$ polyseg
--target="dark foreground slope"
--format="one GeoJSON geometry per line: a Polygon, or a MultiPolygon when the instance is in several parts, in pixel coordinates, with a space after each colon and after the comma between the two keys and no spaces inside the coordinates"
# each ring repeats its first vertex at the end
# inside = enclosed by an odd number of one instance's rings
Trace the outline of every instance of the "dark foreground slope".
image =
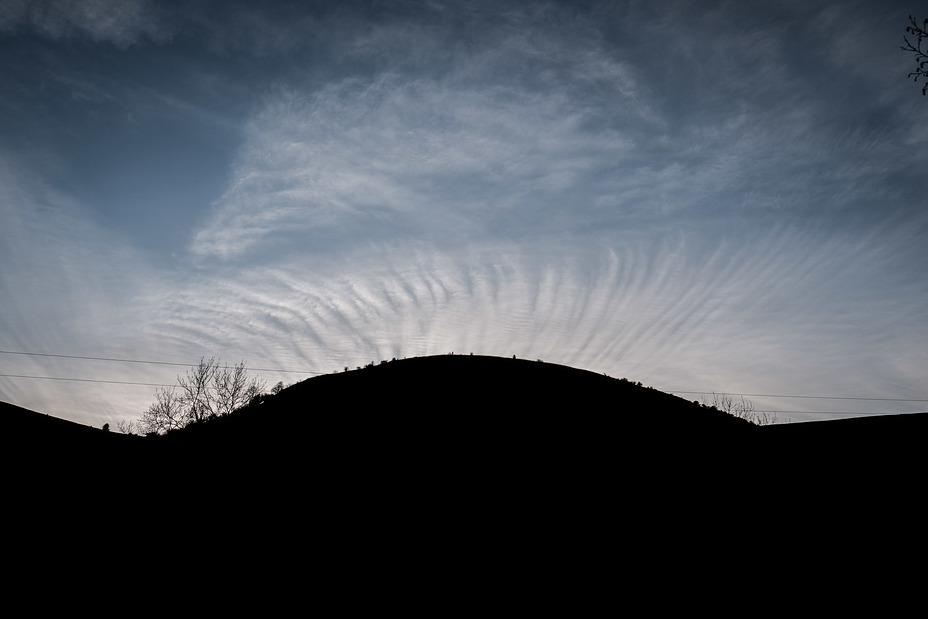
{"type": "Polygon", "coordinates": [[[90,476],[106,470],[111,462],[130,462],[141,456],[146,450],[144,441],[139,436],[129,436],[84,425],[0,401],[0,452],[4,471],[10,480],[20,479],[63,477],[75,475],[90,476]]]}
{"type": "Polygon", "coordinates": [[[21,478],[33,474],[93,479],[127,486],[144,479],[160,480],[155,485],[217,485],[230,479],[261,478],[264,486],[299,484],[304,475],[326,470],[332,476],[402,470],[407,477],[438,475],[444,470],[468,469],[476,475],[513,467],[568,471],[590,478],[619,472],[632,483],[651,478],[694,477],[733,479],[740,473],[776,469],[784,476],[820,476],[838,471],[919,471],[924,465],[922,442],[928,431],[928,414],[895,416],[759,427],[677,397],[627,381],[555,364],[497,357],[446,355],[393,361],[305,380],[234,414],[163,437],[127,437],[2,404],[4,458],[21,478]]]}
{"type": "Polygon", "coordinates": [[[364,488],[367,495],[443,487],[459,483],[504,493],[539,484],[559,484],[578,489],[614,483],[618,474],[626,488],[646,487],[688,476],[730,475],[727,454],[747,449],[757,428],[743,421],[665,393],[595,373],[542,362],[493,357],[448,355],[392,361],[361,369],[310,378],[235,414],[161,437],[127,437],[69,424],[29,429],[22,426],[5,438],[11,450],[16,450],[19,476],[39,474],[45,479],[65,478],[104,488],[148,487],[159,492],[185,493],[196,499],[210,493],[288,497],[292,488],[364,488]]]}
{"type": "MultiPolygon", "coordinates": [[[[90,550],[71,555],[81,562],[126,548],[109,566],[130,574],[134,585],[191,573],[211,603],[239,601],[244,591],[261,591],[263,600],[308,603],[333,595],[342,606],[484,609],[501,598],[514,609],[533,605],[575,613],[596,602],[614,604],[617,594],[664,600],[668,595],[686,604],[726,604],[719,581],[739,580],[744,565],[767,571],[785,560],[795,569],[823,557],[838,563],[859,558],[863,528],[874,524],[873,509],[896,514],[908,490],[920,501],[919,462],[872,458],[866,471],[854,466],[859,448],[892,453],[892,424],[881,425],[883,437],[857,426],[809,426],[805,432],[757,427],[656,390],[580,370],[535,361],[453,355],[396,361],[306,380],[230,416],[160,438],[125,437],[5,407],[6,419],[22,414],[3,434],[6,512],[20,517],[7,530],[28,541],[29,557],[60,560],[71,540],[89,541],[90,550]],[[828,427],[852,428],[839,438],[826,436],[828,427]]],[[[757,599],[769,598],[769,580],[765,584],[757,599]]]]}
{"type": "Polygon", "coordinates": [[[495,357],[448,355],[385,362],[362,369],[315,377],[297,384],[238,415],[220,420],[211,431],[229,436],[267,434],[270,441],[284,441],[318,432],[344,433],[355,441],[367,437],[378,443],[390,440],[412,447],[427,444],[510,440],[513,451],[526,444],[527,437],[596,442],[691,440],[733,440],[754,428],[745,422],[664,393],[623,380],[555,364],[495,357]]]}
{"type": "Polygon", "coordinates": [[[318,487],[340,486],[345,479],[369,496],[389,487],[391,497],[403,489],[410,492],[465,484],[504,493],[537,484],[570,483],[575,489],[604,483],[620,469],[627,485],[635,486],[652,477],[665,477],[672,459],[688,462],[684,472],[696,472],[694,459],[720,464],[719,448],[737,448],[757,429],[747,423],[667,394],[590,372],[542,362],[489,357],[448,355],[393,361],[361,369],[310,378],[237,413],[160,439],[157,445],[188,470],[218,470],[261,486],[299,486],[311,475],[318,487]]]}
{"type": "Polygon", "coordinates": [[[928,431],[928,414],[758,427],[720,412],[625,380],[545,362],[481,356],[445,355],[392,361],[305,380],[234,414],[163,437],[141,438],[105,432],[4,404],[4,451],[23,474],[39,469],[87,476],[130,475],[157,477],[175,469],[177,483],[208,476],[212,484],[235,474],[259,474],[282,484],[307,472],[315,462],[333,471],[363,468],[385,470],[409,460],[422,472],[467,462],[474,470],[516,464],[569,467],[599,459],[602,471],[618,464],[645,477],[673,469],[679,475],[690,471],[731,474],[739,469],[817,467],[902,464],[919,465],[922,460],[921,442],[928,431]]]}

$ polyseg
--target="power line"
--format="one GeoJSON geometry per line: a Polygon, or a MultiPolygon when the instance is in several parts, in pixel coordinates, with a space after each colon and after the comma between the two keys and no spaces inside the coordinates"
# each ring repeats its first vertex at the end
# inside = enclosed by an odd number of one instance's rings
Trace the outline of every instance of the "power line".
{"type": "MultiPolygon", "coordinates": [[[[114,358],[76,355],[69,355],[14,351],[0,350],[0,354],[61,358],[85,360],[90,360],[115,362],[160,365],[190,367],[197,367],[197,364],[174,362],[146,360],[114,358]]],[[[292,370],[276,368],[248,368],[250,371],[256,371],[308,374],[323,374],[319,372],[300,370],[292,370]]]]}
{"type": "Polygon", "coordinates": [[[762,413],[793,414],[800,415],[847,415],[872,416],[893,415],[922,414],[918,412],[884,412],[880,411],[876,412],[848,411],[803,411],[781,410],[759,410],[753,412],[762,413]]]}
{"type": "Polygon", "coordinates": [[[192,367],[194,364],[170,362],[112,358],[87,356],[40,353],[0,350],[0,354],[62,358],[86,360],[91,360],[106,361],[128,363],[135,363],[165,365],[192,367]]]}
{"type": "MultiPolygon", "coordinates": [[[[766,394],[694,391],[666,390],[672,394],[709,395],[724,395],[754,397],[864,401],[889,402],[928,402],[928,399],[884,398],[848,396],[831,396],[784,394],[766,394]]],[[[113,362],[186,367],[197,367],[198,364],[164,361],[131,359],[104,357],[0,350],[1,354],[113,362]]],[[[71,378],[67,377],[49,377],[8,374],[0,374],[0,377],[37,379],[141,385],[152,386],[172,386],[167,384],[108,380],[71,378]]],[[[247,368],[252,371],[290,373],[320,375],[326,372],[272,368],[247,368]]],[[[766,411],[770,412],[794,412],[798,414],[805,413],[800,411],[766,411]]],[[[852,413],[835,412],[821,414],[850,414],[852,413]]]]}
{"type": "MultiPolygon", "coordinates": [[[[94,379],[63,377],[33,376],[29,375],[5,374],[0,374],[0,377],[9,378],[18,378],[62,381],[96,383],[130,385],[164,387],[176,387],[172,384],[94,379]]],[[[844,415],[867,416],[876,416],[894,414],[918,414],[916,413],[898,413],[876,412],[846,411],[804,411],[782,410],[762,410],[754,412],[763,413],[806,415],[818,414],[823,415],[844,415]]],[[[679,393],[703,393],[701,392],[676,392],[679,393]]],[[[863,399],[861,398],[849,398],[852,399],[863,399]]]]}
{"type": "MultiPolygon", "coordinates": [[[[156,387],[177,387],[173,384],[126,381],[64,377],[56,377],[10,374],[0,374],[1,378],[16,378],[59,381],[78,382],[101,384],[109,384],[156,387]]],[[[876,416],[898,414],[919,414],[910,412],[906,413],[880,411],[876,412],[856,411],[805,411],[783,410],[760,410],[754,412],[790,415],[839,415],[862,416],[876,416]]],[[[873,398],[822,398],[826,399],[848,399],[879,400],[873,398]]],[[[919,402],[925,400],[895,400],[899,401],[914,401],[919,402]]],[[[675,392],[679,393],[705,393],[703,392],[675,392]]],[[[804,397],[802,396],[779,396],[783,397],[804,397]]],[[[808,396],[817,399],[820,396],[808,396]]]]}
{"type": "Polygon", "coordinates": [[[837,396],[817,396],[786,394],[763,394],[741,393],[712,392],[698,391],[686,391],[668,390],[668,393],[676,394],[729,395],[755,397],[789,398],[806,399],[854,400],[867,401],[887,401],[910,402],[928,402],[928,399],[881,398],[865,397],[837,396]]]}
{"type": "Polygon", "coordinates": [[[159,383],[153,383],[125,381],[80,378],[62,377],[36,376],[27,375],[6,374],[0,374],[0,377],[50,380],[97,383],[118,384],[130,385],[155,386],[169,387],[174,385],[159,383]]]}

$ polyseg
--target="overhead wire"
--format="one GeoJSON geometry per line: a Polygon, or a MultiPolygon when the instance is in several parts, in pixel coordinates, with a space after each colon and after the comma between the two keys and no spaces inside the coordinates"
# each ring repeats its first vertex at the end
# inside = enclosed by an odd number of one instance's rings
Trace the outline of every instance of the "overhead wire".
{"type": "MultiPolygon", "coordinates": [[[[84,360],[92,360],[114,362],[144,364],[161,365],[187,367],[197,367],[197,364],[163,361],[130,359],[76,355],[70,355],[16,351],[0,350],[0,354],[61,358],[84,360]]],[[[252,371],[259,371],[289,373],[310,374],[321,374],[323,372],[303,370],[295,370],[276,368],[247,368],[252,371]]]]}
{"type": "Polygon", "coordinates": [[[668,393],[675,394],[717,395],[729,395],[751,397],[790,398],[807,399],[855,400],[868,401],[888,401],[911,402],[928,402],[928,399],[888,398],[858,397],[852,396],[817,396],[790,394],[764,394],[721,392],[689,391],[667,390],[668,393]]]}
{"type": "MultiPolygon", "coordinates": [[[[819,400],[837,400],[883,402],[928,402],[928,399],[910,398],[883,398],[856,396],[836,396],[785,394],[767,394],[678,390],[671,389],[666,392],[678,395],[716,395],[819,400]]],[[[185,367],[197,367],[198,364],[169,361],[133,359],[82,355],[73,355],[19,351],[0,350],[0,354],[69,359],[185,367]]],[[[25,375],[0,373],[1,378],[15,378],[113,384],[164,387],[174,386],[173,384],[146,382],[81,378],[25,375]]],[[[758,412],[788,414],[829,414],[868,415],[891,414],[883,412],[835,411],[807,411],[766,410],[758,412]]],[[[321,375],[326,372],[277,368],[247,368],[252,371],[321,375]]]]}
{"type": "MultiPolygon", "coordinates": [[[[165,361],[131,359],[82,355],[73,355],[46,353],[0,350],[0,354],[69,359],[156,365],[182,367],[197,367],[199,364],[165,361]]],[[[177,384],[135,381],[54,376],[40,376],[20,374],[0,373],[0,378],[12,378],[106,384],[157,387],[173,387],[177,384]]],[[[317,375],[323,372],[275,368],[247,368],[252,371],[305,374],[317,375]]]]}
{"type": "Polygon", "coordinates": [[[170,384],[112,380],[62,377],[38,376],[10,374],[0,374],[0,377],[50,380],[84,382],[114,384],[132,385],[147,386],[160,386],[165,387],[174,386],[170,384]]]}

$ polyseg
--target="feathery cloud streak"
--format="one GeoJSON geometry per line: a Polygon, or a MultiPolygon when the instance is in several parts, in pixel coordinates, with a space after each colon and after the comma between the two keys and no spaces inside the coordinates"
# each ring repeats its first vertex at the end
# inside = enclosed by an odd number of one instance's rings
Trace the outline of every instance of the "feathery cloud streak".
{"type": "MultiPolygon", "coordinates": [[[[97,18],[104,3],[12,3],[0,19],[0,36],[22,45],[6,73],[4,156],[4,222],[0,246],[10,265],[0,279],[7,296],[0,341],[8,349],[196,361],[202,355],[325,372],[384,358],[456,351],[525,356],[576,365],[672,389],[925,397],[926,288],[924,141],[922,100],[893,74],[901,4],[849,14],[836,4],[785,3],[761,8],[719,3],[617,4],[580,8],[568,3],[428,3],[372,9],[364,3],[263,8],[232,2],[219,13],[207,2],[171,5],[136,2],[97,18]]],[[[41,400],[21,382],[5,380],[4,398],[58,412],[80,400],[103,415],[133,415],[151,399],[150,390],[118,395],[116,404],[82,386],[79,397],[44,390],[41,400]]],[[[37,374],[68,370],[66,361],[32,360],[37,374]]],[[[93,377],[143,377],[140,368],[92,371],[93,377]]],[[[149,380],[172,382],[171,369],[149,380]]]]}

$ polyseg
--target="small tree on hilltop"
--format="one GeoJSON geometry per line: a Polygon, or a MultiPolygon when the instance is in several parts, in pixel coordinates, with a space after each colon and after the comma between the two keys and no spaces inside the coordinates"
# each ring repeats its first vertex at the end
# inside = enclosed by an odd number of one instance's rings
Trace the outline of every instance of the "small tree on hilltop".
{"type": "Polygon", "coordinates": [[[233,411],[246,405],[265,390],[265,383],[255,378],[248,378],[244,360],[231,368],[225,367],[217,370],[213,378],[213,384],[215,392],[214,404],[211,411],[214,416],[229,414],[233,411]]]}
{"type": "Polygon", "coordinates": [[[188,370],[186,376],[178,376],[177,380],[180,388],[181,398],[186,414],[186,423],[199,423],[211,417],[218,415],[216,397],[210,390],[213,382],[217,378],[218,364],[214,358],[207,360],[202,357],[199,365],[192,370],[188,370]]]}
{"type": "Polygon", "coordinates": [[[737,400],[726,394],[720,394],[713,392],[711,400],[703,397],[703,406],[714,408],[725,413],[745,420],[756,425],[770,425],[775,423],[779,420],[776,415],[768,412],[755,410],[754,404],[742,396],[737,400]]]}
{"type": "Polygon", "coordinates": [[[138,423],[140,430],[143,434],[163,434],[169,431],[182,428],[187,424],[187,416],[184,404],[173,386],[169,388],[160,387],[156,392],[155,400],[146,411],[142,413],[138,423]]]}
{"type": "Polygon", "coordinates": [[[117,431],[123,434],[131,435],[135,435],[139,432],[138,427],[138,421],[130,421],[123,419],[116,421],[116,427],[117,431]]]}
{"type": "Polygon", "coordinates": [[[213,358],[208,359],[202,358],[199,364],[182,376],[177,376],[177,386],[169,388],[162,387],[157,390],[155,402],[142,415],[139,421],[139,429],[146,434],[161,434],[215,417],[226,415],[247,404],[264,391],[265,383],[257,379],[248,377],[244,361],[232,367],[222,366],[213,358]]]}

